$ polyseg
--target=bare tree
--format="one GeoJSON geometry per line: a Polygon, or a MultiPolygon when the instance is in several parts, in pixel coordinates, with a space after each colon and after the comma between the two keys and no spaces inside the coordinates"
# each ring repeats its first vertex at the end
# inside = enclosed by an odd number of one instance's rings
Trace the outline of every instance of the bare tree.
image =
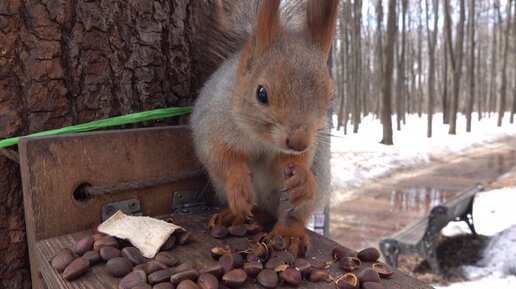
{"type": "Polygon", "coordinates": [[[362,0],[354,0],[354,10],[353,19],[354,23],[353,32],[353,96],[353,132],[358,134],[359,125],[361,121],[361,83],[362,79],[361,74],[361,57],[361,22],[362,4],[362,0]]]}
{"type": "Polygon", "coordinates": [[[432,0],[433,20],[433,29],[434,30],[430,31],[429,24],[430,19],[429,14],[428,0],[425,0],[426,12],[426,23],[428,42],[428,55],[429,59],[428,80],[428,91],[427,124],[427,137],[431,138],[432,134],[432,122],[434,111],[435,85],[434,86],[435,78],[435,49],[437,40],[439,11],[439,7],[438,0],[432,0]]]}
{"type": "Polygon", "coordinates": [[[423,105],[423,91],[422,84],[423,74],[422,69],[423,65],[422,54],[422,45],[423,33],[422,14],[422,3],[420,2],[418,6],[418,30],[417,37],[418,41],[417,59],[418,75],[417,82],[418,80],[417,87],[417,112],[419,117],[423,116],[422,115],[423,105]]]}
{"type": "Polygon", "coordinates": [[[516,4],[515,2],[514,9],[514,17],[515,17],[514,21],[513,34],[513,38],[512,42],[514,45],[513,44],[514,60],[513,58],[514,66],[513,64],[514,72],[514,80],[513,84],[514,84],[513,94],[512,109],[511,108],[510,123],[514,123],[514,116],[516,113],[516,68],[514,68],[516,65],[516,44],[514,44],[516,41],[516,4]]]}
{"type": "Polygon", "coordinates": [[[376,32],[377,39],[376,42],[376,68],[377,66],[376,73],[377,85],[378,89],[376,92],[378,96],[377,99],[377,112],[380,116],[381,108],[381,90],[383,83],[383,63],[384,65],[383,56],[383,44],[382,39],[383,35],[383,31],[382,27],[383,23],[383,9],[382,0],[377,0],[376,10],[377,14],[377,18],[376,25],[377,23],[376,32]]]}
{"type": "MultiPolygon", "coordinates": [[[[500,93],[500,100],[498,104],[498,119],[497,124],[499,128],[502,124],[503,117],[506,109],[507,80],[507,60],[509,44],[509,34],[511,26],[511,6],[512,0],[508,0],[507,3],[507,11],[506,9],[507,14],[506,18],[507,18],[505,30],[505,39],[503,51],[502,70],[501,84],[500,93]]],[[[501,17],[502,19],[500,8],[498,5],[498,12],[500,23],[502,22],[501,17]]]]}
{"type": "Polygon", "coordinates": [[[389,0],[388,7],[387,34],[387,41],[384,52],[385,60],[384,75],[382,85],[382,113],[381,115],[383,127],[383,137],[381,141],[382,144],[391,145],[393,144],[391,110],[391,97],[392,77],[394,57],[394,44],[396,33],[396,0],[389,0]]]}
{"type": "Polygon", "coordinates": [[[460,13],[455,42],[455,46],[453,48],[451,32],[451,13],[450,0],[445,0],[445,27],[448,49],[448,53],[450,58],[450,62],[453,74],[452,77],[452,95],[450,105],[450,119],[449,134],[456,134],[456,124],[458,107],[460,84],[462,73],[463,47],[464,31],[465,7],[465,0],[460,0],[460,13]]]}
{"type": "Polygon", "coordinates": [[[401,122],[403,119],[403,110],[405,94],[405,53],[406,31],[406,15],[408,3],[408,0],[401,0],[402,6],[402,29],[401,38],[400,51],[398,55],[397,72],[396,97],[396,103],[397,125],[397,130],[400,131],[401,129],[401,122]]]}
{"type": "Polygon", "coordinates": [[[469,94],[468,101],[466,109],[466,116],[467,118],[466,131],[469,132],[471,131],[471,124],[472,120],[471,115],[473,110],[473,106],[475,99],[475,0],[470,0],[469,3],[468,28],[469,50],[468,66],[469,80],[469,94]]]}
{"type": "MultiPolygon", "coordinates": [[[[491,57],[490,80],[490,89],[487,101],[487,109],[489,117],[494,110],[496,100],[496,90],[497,84],[496,80],[497,56],[496,52],[497,42],[498,37],[497,36],[497,31],[496,26],[497,28],[496,17],[493,22],[492,31],[493,39],[491,49],[491,57]]],[[[494,1],[494,9],[498,9],[499,5],[498,1],[494,1]]]]}

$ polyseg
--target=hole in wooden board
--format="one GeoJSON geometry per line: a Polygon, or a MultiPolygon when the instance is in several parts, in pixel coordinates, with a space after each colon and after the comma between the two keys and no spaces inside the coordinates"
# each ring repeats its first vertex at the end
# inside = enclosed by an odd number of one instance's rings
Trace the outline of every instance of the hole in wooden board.
{"type": "Polygon", "coordinates": [[[76,204],[82,206],[86,205],[89,201],[93,199],[93,196],[88,193],[87,190],[88,187],[91,187],[91,184],[84,182],[86,183],[83,183],[79,184],[73,192],[73,198],[76,204]]]}

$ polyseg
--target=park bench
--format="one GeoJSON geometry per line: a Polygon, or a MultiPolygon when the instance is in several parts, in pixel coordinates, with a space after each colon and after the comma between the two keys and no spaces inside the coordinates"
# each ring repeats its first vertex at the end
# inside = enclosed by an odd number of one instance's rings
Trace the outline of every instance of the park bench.
{"type": "Polygon", "coordinates": [[[458,193],[447,201],[432,208],[429,214],[424,217],[413,222],[391,236],[380,240],[380,248],[387,264],[397,267],[398,260],[398,256],[402,254],[408,255],[415,254],[425,258],[429,264],[431,269],[434,273],[441,274],[440,269],[436,254],[437,240],[442,228],[452,221],[465,221],[473,234],[476,234],[472,216],[473,203],[476,193],[483,190],[483,186],[478,184],[458,193]]]}

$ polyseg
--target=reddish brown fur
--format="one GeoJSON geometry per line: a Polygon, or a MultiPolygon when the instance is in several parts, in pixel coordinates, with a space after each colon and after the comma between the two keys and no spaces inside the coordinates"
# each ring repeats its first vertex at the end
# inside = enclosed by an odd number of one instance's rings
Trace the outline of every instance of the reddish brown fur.
{"type": "MultiPolygon", "coordinates": [[[[226,108],[227,112],[244,119],[235,119],[240,133],[253,136],[252,141],[244,143],[231,143],[234,139],[218,142],[218,135],[210,136],[208,158],[204,163],[211,175],[222,182],[228,202],[228,209],[222,213],[222,222],[227,225],[243,223],[250,214],[255,200],[250,172],[250,162],[260,154],[275,153],[270,167],[276,179],[272,181],[275,189],[280,188],[288,189],[289,202],[284,204],[292,206],[292,210],[283,210],[282,204],[278,205],[282,211],[277,213],[279,219],[269,236],[271,241],[281,237],[287,240],[289,250],[295,255],[306,252],[310,244],[309,238],[305,231],[305,226],[312,213],[317,191],[316,178],[312,172],[313,156],[317,130],[322,128],[332,93],[332,85],[326,64],[327,56],[332,42],[337,12],[338,0],[308,0],[306,14],[306,25],[303,31],[294,31],[280,26],[279,0],[263,0],[255,20],[252,34],[244,40],[237,68],[237,79],[227,92],[231,105],[226,108]],[[268,104],[264,105],[256,102],[256,89],[259,84],[267,89],[268,104]],[[285,144],[287,140],[294,141],[302,147],[306,144],[308,148],[294,151],[285,144]],[[251,142],[255,140],[266,144],[256,150],[251,142]],[[294,171],[290,175],[286,170],[294,171]]],[[[220,23],[231,22],[224,20],[221,12],[220,23]]],[[[224,78],[220,77],[216,80],[224,82],[224,78]]],[[[260,196],[270,193],[261,191],[260,196]]],[[[206,130],[202,137],[206,138],[206,130]]],[[[239,134],[232,132],[232,136],[239,134]]]]}
{"type": "Polygon", "coordinates": [[[255,30],[256,36],[256,48],[258,52],[262,51],[270,45],[273,41],[278,31],[279,27],[279,17],[280,15],[279,10],[280,0],[267,0],[262,2],[259,12],[256,19],[256,26],[255,30]]]}
{"type": "Polygon", "coordinates": [[[319,44],[325,53],[327,54],[332,44],[333,37],[335,30],[335,25],[338,9],[338,0],[326,0],[322,1],[308,1],[307,20],[307,31],[312,39],[319,44]]]}
{"type": "Polygon", "coordinates": [[[251,175],[248,165],[249,159],[244,154],[230,150],[225,145],[220,145],[212,152],[214,161],[207,164],[209,170],[224,182],[224,187],[228,201],[228,206],[231,212],[235,217],[235,222],[243,222],[251,212],[255,199],[254,193],[251,188],[251,175]]]}

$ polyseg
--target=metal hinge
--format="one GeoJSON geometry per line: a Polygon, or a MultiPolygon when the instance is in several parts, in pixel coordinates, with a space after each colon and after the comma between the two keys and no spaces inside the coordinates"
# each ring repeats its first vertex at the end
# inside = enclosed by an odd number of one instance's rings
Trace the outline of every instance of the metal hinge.
{"type": "Polygon", "coordinates": [[[102,208],[102,221],[106,220],[119,210],[121,210],[124,214],[128,215],[137,216],[142,216],[140,204],[140,200],[136,198],[131,198],[133,199],[124,200],[106,204],[102,208]]]}
{"type": "Polygon", "coordinates": [[[196,191],[176,191],[173,196],[173,213],[181,215],[187,215],[204,213],[208,213],[212,210],[207,204],[204,194],[196,191]]]}

